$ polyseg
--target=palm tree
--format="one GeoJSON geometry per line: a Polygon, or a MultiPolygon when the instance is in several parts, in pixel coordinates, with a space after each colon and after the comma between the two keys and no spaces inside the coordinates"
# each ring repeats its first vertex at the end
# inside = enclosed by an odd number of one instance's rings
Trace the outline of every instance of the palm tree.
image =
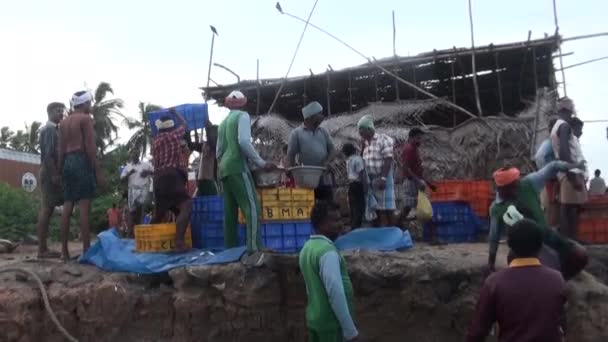
{"type": "Polygon", "coordinates": [[[10,148],[13,150],[21,152],[27,152],[27,146],[29,138],[27,133],[22,130],[17,130],[15,134],[12,137],[10,143],[10,148]]]}
{"type": "Polygon", "coordinates": [[[162,107],[154,104],[141,102],[139,104],[139,112],[140,120],[135,120],[131,119],[127,120],[128,129],[137,129],[127,143],[130,153],[135,151],[140,154],[141,158],[145,157],[150,141],[151,132],[150,125],[148,118],[148,113],[162,109],[162,107]]]}
{"type": "Polygon", "coordinates": [[[38,154],[40,153],[39,136],[40,129],[42,125],[41,122],[35,121],[29,125],[26,123],[25,131],[28,137],[25,148],[26,152],[38,154]]]}
{"type": "Polygon", "coordinates": [[[105,82],[101,82],[95,91],[94,96],[95,103],[91,111],[94,121],[96,136],[96,144],[101,155],[103,155],[106,149],[113,144],[117,136],[118,127],[113,120],[114,114],[123,118],[124,117],[121,111],[124,105],[123,100],[116,98],[110,99],[106,99],[107,93],[114,94],[113,90],[109,83],[105,82]]]}
{"type": "Polygon", "coordinates": [[[0,148],[9,148],[11,143],[12,137],[14,136],[14,132],[10,130],[10,128],[5,126],[0,129],[0,148]]]}

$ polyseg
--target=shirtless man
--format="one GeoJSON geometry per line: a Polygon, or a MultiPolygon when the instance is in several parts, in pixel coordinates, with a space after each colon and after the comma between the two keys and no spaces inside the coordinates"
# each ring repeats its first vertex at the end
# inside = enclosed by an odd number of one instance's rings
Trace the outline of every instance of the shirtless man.
{"type": "Polygon", "coordinates": [[[96,186],[103,186],[103,176],[96,155],[96,135],[94,130],[93,121],[90,115],[93,99],[90,92],[80,91],[74,94],[71,100],[73,111],[62,123],[59,130],[59,168],[62,172],[62,177],[64,188],[64,205],[61,220],[61,228],[60,237],[62,245],[62,257],[65,261],[70,259],[68,248],[69,223],[73,212],[74,204],[79,202],[81,236],[83,244],[83,253],[87,251],[90,246],[90,218],[91,202],[95,194],[96,186]]]}

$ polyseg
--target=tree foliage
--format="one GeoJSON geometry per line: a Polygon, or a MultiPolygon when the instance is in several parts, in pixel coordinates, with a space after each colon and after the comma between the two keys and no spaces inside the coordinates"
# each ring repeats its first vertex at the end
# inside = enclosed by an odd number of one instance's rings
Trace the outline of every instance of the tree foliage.
{"type": "Polygon", "coordinates": [[[139,104],[139,120],[131,119],[127,120],[127,124],[130,129],[137,129],[135,131],[129,140],[127,146],[129,146],[129,152],[137,152],[140,156],[142,158],[146,156],[148,149],[151,143],[151,130],[148,118],[148,113],[162,109],[162,107],[154,104],[141,102],[139,104]]]}
{"type": "Polygon", "coordinates": [[[125,118],[121,111],[124,106],[123,100],[116,98],[107,98],[108,94],[114,95],[113,89],[110,84],[106,82],[101,82],[96,89],[94,93],[94,98],[95,102],[92,108],[91,113],[93,117],[96,135],[96,144],[101,155],[104,155],[107,149],[113,145],[117,137],[118,126],[115,124],[114,120],[116,116],[123,118],[125,118]]]}

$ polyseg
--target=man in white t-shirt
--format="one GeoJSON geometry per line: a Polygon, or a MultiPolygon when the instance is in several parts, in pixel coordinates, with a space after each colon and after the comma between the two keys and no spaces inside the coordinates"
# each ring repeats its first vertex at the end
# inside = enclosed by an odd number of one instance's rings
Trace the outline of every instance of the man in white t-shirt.
{"type": "Polygon", "coordinates": [[[131,157],[131,162],[126,165],[121,174],[120,179],[128,183],[128,207],[130,212],[128,226],[128,235],[132,235],[134,225],[142,223],[143,217],[143,208],[149,198],[150,190],[150,180],[154,170],[153,166],[148,162],[144,161],[140,162],[138,153],[133,153],[131,157]]]}
{"type": "Polygon", "coordinates": [[[590,181],[589,192],[590,195],[605,195],[606,193],[606,188],[607,190],[606,184],[604,180],[601,176],[601,172],[599,169],[595,170],[595,177],[590,181]]]}

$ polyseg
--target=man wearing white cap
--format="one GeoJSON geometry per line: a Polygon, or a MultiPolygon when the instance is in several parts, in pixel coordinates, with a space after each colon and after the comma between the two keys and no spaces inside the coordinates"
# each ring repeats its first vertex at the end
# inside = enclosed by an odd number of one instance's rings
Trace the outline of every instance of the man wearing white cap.
{"type": "Polygon", "coordinates": [[[259,229],[259,219],[261,210],[256,193],[255,185],[248,165],[258,168],[263,168],[268,170],[276,168],[276,166],[263,160],[252,145],[250,116],[247,112],[240,110],[247,104],[247,98],[239,91],[233,91],[226,97],[224,105],[231,110],[219,127],[216,151],[218,162],[218,174],[223,186],[224,196],[224,239],[226,248],[236,247],[238,243],[238,208],[243,212],[247,227],[247,249],[248,255],[243,262],[251,260],[254,265],[262,264],[263,254],[258,257],[256,253],[262,248],[259,229]]]}
{"type": "Polygon", "coordinates": [[[59,128],[59,168],[62,172],[62,179],[64,191],[64,204],[61,222],[61,231],[60,236],[62,244],[62,256],[64,260],[69,259],[68,245],[69,223],[75,203],[79,203],[81,236],[83,244],[83,253],[87,251],[90,245],[90,227],[89,216],[91,208],[91,203],[96,191],[96,187],[103,185],[103,175],[96,154],[96,136],[92,119],[90,115],[93,99],[92,94],[87,91],[79,91],[74,94],[71,100],[73,110],[69,116],[63,120],[59,128]]]}
{"type": "MultiPolygon", "coordinates": [[[[302,125],[291,132],[289,139],[287,157],[289,166],[295,166],[296,155],[301,165],[324,167],[326,166],[335,152],[334,144],[328,131],[320,125],[324,119],[323,112],[323,108],[319,102],[314,101],[305,106],[302,110],[304,121],[302,125]]],[[[315,198],[318,200],[333,201],[333,195],[331,174],[326,174],[315,191],[315,198]]]]}

